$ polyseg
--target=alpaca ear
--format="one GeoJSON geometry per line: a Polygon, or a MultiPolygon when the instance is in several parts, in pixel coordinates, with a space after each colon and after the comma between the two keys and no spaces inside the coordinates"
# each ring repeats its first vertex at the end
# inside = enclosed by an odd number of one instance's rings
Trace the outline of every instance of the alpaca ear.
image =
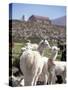
{"type": "Polygon", "coordinates": [[[42,40],[39,42],[42,43],[44,41],[42,40]]]}

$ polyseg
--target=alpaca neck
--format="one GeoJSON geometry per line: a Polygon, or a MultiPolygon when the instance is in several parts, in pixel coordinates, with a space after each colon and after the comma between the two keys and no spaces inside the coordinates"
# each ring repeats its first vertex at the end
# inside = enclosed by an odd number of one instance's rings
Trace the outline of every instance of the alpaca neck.
{"type": "Polygon", "coordinates": [[[40,54],[43,55],[44,47],[40,47],[39,45],[38,49],[37,49],[40,54]]]}
{"type": "Polygon", "coordinates": [[[58,53],[57,51],[56,53],[52,53],[50,59],[54,60],[52,61],[56,60],[58,53]]]}

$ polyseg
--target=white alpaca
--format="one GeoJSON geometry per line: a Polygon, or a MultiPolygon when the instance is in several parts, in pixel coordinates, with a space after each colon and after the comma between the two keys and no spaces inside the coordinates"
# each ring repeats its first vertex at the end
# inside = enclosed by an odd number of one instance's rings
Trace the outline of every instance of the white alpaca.
{"type": "Polygon", "coordinates": [[[38,46],[38,44],[34,43],[35,44],[31,44],[33,50],[37,50],[38,46]]]}
{"type": "Polygon", "coordinates": [[[43,81],[46,80],[45,81],[45,85],[47,82],[50,83],[54,81],[52,81],[53,73],[51,76],[51,74],[53,71],[54,65],[53,61],[56,59],[58,52],[59,49],[55,46],[54,45],[51,49],[51,54],[50,58],[44,57],[42,57],[42,61],[44,62],[44,65],[42,73],[39,78],[39,81],[43,81]],[[45,80],[45,79],[46,76],[47,79],[45,80]],[[45,71],[45,75],[44,73],[45,71]],[[47,73],[46,74],[46,72],[47,72],[47,73]],[[43,76],[43,77],[42,78],[42,76],[43,76]],[[50,81],[50,79],[51,79],[51,80],[50,81]]]}
{"type": "Polygon", "coordinates": [[[28,49],[33,49],[32,45],[29,41],[27,44],[26,42],[26,46],[21,48],[21,51],[24,51],[28,49]]]}
{"type": "Polygon", "coordinates": [[[48,84],[54,84],[56,79],[55,70],[55,63],[54,63],[57,57],[59,49],[57,46],[52,46],[51,53],[50,59],[49,57],[47,64],[48,64],[48,69],[49,75],[48,80],[48,84]]]}
{"type": "Polygon", "coordinates": [[[49,58],[53,61],[51,61],[51,65],[53,68],[52,69],[52,73],[51,71],[52,79],[51,77],[52,81],[51,79],[50,83],[55,84],[56,78],[57,75],[61,75],[63,80],[63,83],[67,82],[66,81],[66,62],[56,61],[55,61],[58,54],[58,50],[60,50],[54,46],[53,48],[52,46],[52,51],[53,55],[55,55],[53,59],[51,57],[49,58]]]}
{"type": "MultiPolygon", "coordinates": [[[[44,57],[42,57],[43,63],[44,61],[44,67],[45,65],[44,70],[45,72],[46,70],[46,66],[47,68],[47,72],[48,80],[47,80],[49,84],[55,84],[56,79],[56,75],[61,75],[63,79],[63,83],[67,82],[66,81],[66,62],[56,61],[55,60],[57,56],[58,52],[59,49],[55,46],[53,46],[51,51],[52,51],[51,57],[50,58],[44,57]]],[[[40,74],[39,81],[44,81],[45,79],[45,74],[43,74],[43,71],[41,76],[40,74]]],[[[46,84],[46,81],[45,82],[46,84]]]]}
{"type": "Polygon", "coordinates": [[[39,46],[37,50],[39,50],[39,51],[33,51],[30,49],[29,48],[24,51],[23,54],[21,55],[21,57],[20,57],[20,68],[21,68],[21,70],[23,72],[24,75],[24,84],[25,86],[29,86],[32,85],[33,86],[33,85],[36,85],[37,81],[38,81],[38,77],[39,77],[39,75],[41,74],[44,63],[44,62],[43,63],[41,59],[42,58],[40,54],[41,52],[43,52],[44,49],[45,47],[49,47],[50,48],[49,43],[46,42],[46,40],[45,41],[41,41],[41,43],[39,44],[39,46]],[[39,47],[42,47],[42,48],[39,48],[39,47]],[[48,44],[48,45],[47,44],[48,44]],[[41,51],[41,52],[40,52],[41,51]],[[39,52],[40,52],[40,53],[39,52]]]}
{"type": "Polygon", "coordinates": [[[55,84],[56,82],[56,78],[57,80],[56,76],[58,75],[62,76],[63,82],[64,83],[66,83],[66,62],[57,61],[53,61],[54,65],[55,66],[52,65],[53,68],[50,70],[50,76],[48,82],[50,84],[55,84]]]}
{"type": "Polygon", "coordinates": [[[43,39],[39,44],[38,49],[37,47],[37,51],[39,51],[42,56],[43,54],[44,49],[48,47],[50,50],[51,48],[51,47],[48,41],[46,39],[44,44],[43,39]]]}
{"type": "Polygon", "coordinates": [[[38,46],[38,44],[34,43],[33,44],[29,41],[30,42],[26,43],[26,46],[21,48],[21,51],[25,51],[28,47],[29,48],[33,50],[37,50],[38,46]]]}
{"type": "Polygon", "coordinates": [[[57,76],[58,75],[62,76],[63,83],[66,83],[66,62],[62,61],[54,61],[55,67],[55,75],[57,76]]]}
{"type": "Polygon", "coordinates": [[[31,43],[30,39],[29,41],[28,39],[27,47],[28,45],[32,47],[32,50],[37,50],[38,46],[39,45],[35,43],[31,43]]]}

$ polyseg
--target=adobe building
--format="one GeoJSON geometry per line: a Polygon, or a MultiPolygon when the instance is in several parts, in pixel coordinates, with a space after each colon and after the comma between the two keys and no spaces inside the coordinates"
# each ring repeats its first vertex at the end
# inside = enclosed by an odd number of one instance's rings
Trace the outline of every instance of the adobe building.
{"type": "Polygon", "coordinates": [[[47,24],[51,24],[51,19],[50,21],[49,17],[46,17],[33,15],[29,17],[28,21],[31,21],[41,23],[47,24]]]}

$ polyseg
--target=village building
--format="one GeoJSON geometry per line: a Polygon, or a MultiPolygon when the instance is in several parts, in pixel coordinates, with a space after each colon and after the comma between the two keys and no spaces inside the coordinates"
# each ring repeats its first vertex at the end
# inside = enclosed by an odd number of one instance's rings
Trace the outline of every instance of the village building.
{"type": "Polygon", "coordinates": [[[33,15],[29,17],[28,21],[33,21],[38,23],[51,24],[51,19],[50,21],[49,17],[46,17],[33,15]]]}

